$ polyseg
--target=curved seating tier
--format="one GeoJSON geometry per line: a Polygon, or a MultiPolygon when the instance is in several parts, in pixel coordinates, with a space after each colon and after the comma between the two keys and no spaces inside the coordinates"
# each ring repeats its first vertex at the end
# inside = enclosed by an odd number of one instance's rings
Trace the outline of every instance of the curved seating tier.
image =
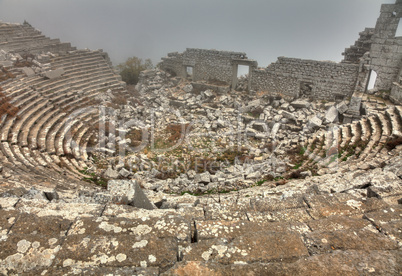
{"type": "Polygon", "coordinates": [[[47,38],[28,24],[21,25],[0,23],[0,48],[13,53],[34,53],[45,52],[57,44],[62,45],[59,50],[49,55],[50,61],[46,68],[56,69],[63,68],[64,72],[60,78],[47,79],[38,74],[29,77],[21,74],[14,78],[1,82],[0,86],[12,105],[18,108],[18,113],[13,117],[4,114],[0,121],[0,153],[7,161],[20,167],[26,171],[44,174],[44,167],[51,168],[58,174],[62,173],[74,179],[78,179],[85,176],[78,172],[86,167],[87,154],[85,150],[88,139],[93,135],[94,130],[93,126],[99,120],[97,96],[109,90],[125,91],[125,83],[121,81],[121,77],[116,75],[106,54],[101,51],[80,50],[64,45],[60,41],[47,38]]]}
{"type": "Polygon", "coordinates": [[[370,114],[360,120],[349,124],[323,131],[318,132],[304,143],[305,154],[309,159],[300,167],[305,169],[314,164],[317,164],[318,168],[326,168],[334,167],[347,169],[352,159],[354,163],[362,166],[367,165],[369,162],[374,161],[379,152],[386,151],[384,148],[391,136],[402,137],[402,125],[401,108],[398,106],[393,106],[386,109],[385,112],[379,112],[374,114],[370,114]]]}

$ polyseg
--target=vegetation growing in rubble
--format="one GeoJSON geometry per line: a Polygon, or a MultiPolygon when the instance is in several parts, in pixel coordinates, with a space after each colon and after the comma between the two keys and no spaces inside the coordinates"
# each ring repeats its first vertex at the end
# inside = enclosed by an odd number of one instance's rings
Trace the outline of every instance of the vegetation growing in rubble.
{"type": "Polygon", "coordinates": [[[152,61],[149,59],[142,60],[142,59],[134,56],[129,58],[123,63],[122,63],[116,66],[119,71],[123,81],[130,85],[133,84],[137,84],[139,80],[139,76],[140,72],[145,70],[152,69],[153,67],[152,61]]]}
{"type": "Polygon", "coordinates": [[[107,180],[104,178],[100,176],[96,175],[96,173],[94,172],[90,172],[89,173],[88,168],[84,168],[84,170],[78,171],[83,174],[88,175],[88,177],[84,177],[83,180],[87,182],[90,182],[102,187],[107,187],[107,180]]]}
{"type": "Polygon", "coordinates": [[[19,109],[19,108],[14,106],[9,102],[9,98],[2,92],[2,88],[0,86],[0,117],[1,117],[5,114],[7,114],[9,116],[14,117],[17,113],[19,109]]]}
{"type": "Polygon", "coordinates": [[[11,78],[15,78],[15,75],[7,70],[7,69],[3,67],[1,68],[0,69],[0,80],[1,82],[11,78]]]}

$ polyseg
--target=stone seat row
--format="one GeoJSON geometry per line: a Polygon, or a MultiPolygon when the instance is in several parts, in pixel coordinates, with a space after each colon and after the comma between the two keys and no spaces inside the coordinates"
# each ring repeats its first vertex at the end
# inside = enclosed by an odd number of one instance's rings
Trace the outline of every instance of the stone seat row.
{"type": "MultiPolygon", "coordinates": [[[[362,161],[369,160],[376,156],[384,147],[390,136],[402,136],[401,128],[402,126],[401,108],[397,106],[386,109],[385,112],[367,115],[368,116],[350,124],[344,125],[339,128],[335,127],[326,131],[321,131],[305,142],[306,153],[309,157],[309,161],[305,165],[306,167],[317,162],[319,166],[325,167],[337,159],[344,160],[348,159],[352,153],[352,159],[362,161]],[[339,156],[334,157],[334,153],[339,156]]],[[[338,165],[337,161],[332,165],[338,165]]]]}

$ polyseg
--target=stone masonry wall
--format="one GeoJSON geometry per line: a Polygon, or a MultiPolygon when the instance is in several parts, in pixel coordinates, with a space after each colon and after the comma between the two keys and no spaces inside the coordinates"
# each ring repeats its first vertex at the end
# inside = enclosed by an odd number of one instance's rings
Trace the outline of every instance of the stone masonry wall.
{"type": "Polygon", "coordinates": [[[342,62],[352,63],[356,63],[357,65],[360,61],[360,58],[362,58],[366,52],[370,51],[371,46],[372,42],[372,37],[374,33],[374,28],[365,28],[365,30],[359,33],[359,37],[355,44],[345,49],[345,51],[341,54],[344,55],[344,59],[342,62]]]}
{"type": "Polygon", "coordinates": [[[188,48],[182,53],[172,53],[168,54],[168,57],[163,58],[160,67],[163,70],[173,72],[180,77],[187,77],[186,67],[193,67],[193,81],[208,80],[218,80],[226,82],[229,86],[232,80],[233,70],[233,65],[232,61],[235,59],[246,59],[246,54],[241,52],[222,51],[188,48]]]}
{"type": "Polygon", "coordinates": [[[390,90],[394,81],[396,81],[402,64],[402,37],[395,37],[399,21],[402,16],[402,1],[397,0],[396,4],[383,4],[381,7],[381,14],[377,21],[374,34],[372,38],[373,41],[370,52],[370,56],[371,60],[370,65],[370,69],[374,70],[377,74],[377,78],[375,86],[375,90],[390,90]]]}
{"type": "Polygon", "coordinates": [[[305,60],[293,58],[280,57],[276,63],[273,63],[263,70],[259,69],[253,71],[252,90],[257,91],[268,91],[274,94],[282,93],[289,96],[297,97],[301,96],[301,85],[308,84],[311,88],[310,94],[305,96],[321,99],[333,100],[336,96],[343,97],[351,96],[354,90],[358,73],[359,66],[354,64],[350,64],[309,60],[305,60]]]}

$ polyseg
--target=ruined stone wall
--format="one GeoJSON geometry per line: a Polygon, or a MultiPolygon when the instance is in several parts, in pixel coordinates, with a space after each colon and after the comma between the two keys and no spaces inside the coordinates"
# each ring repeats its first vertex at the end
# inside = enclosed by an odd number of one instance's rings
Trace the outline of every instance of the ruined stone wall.
{"type": "Polygon", "coordinates": [[[390,99],[395,103],[402,104],[402,69],[401,69],[395,81],[393,82],[390,95],[390,99]]]}
{"type": "Polygon", "coordinates": [[[372,38],[373,41],[370,52],[370,56],[371,60],[370,65],[370,69],[375,71],[377,74],[377,80],[374,88],[377,90],[391,90],[393,81],[396,81],[402,64],[402,37],[395,37],[399,21],[402,16],[402,1],[397,1],[396,4],[383,4],[381,7],[381,14],[377,21],[374,34],[372,38]]]}
{"type": "Polygon", "coordinates": [[[253,91],[267,91],[271,95],[282,95],[285,91],[287,96],[293,97],[297,97],[299,93],[299,89],[300,85],[299,81],[295,78],[290,76],[282,77],[284,76],[279,76],[275,72],[271,72],[266,69],[260,68],[253,71],[253,76],[251,81],[252,87],[251,87],[253,91]]]}
{"type": "Polygon", "coordinates": [[[309,60],[305,60],[293,58],[280,57],[276,63],[273,63],[263,70],[254,70],[251,82],[252,84],[252,90],[259,91],[268,91],[275,94],[282,93],[289,96],[298,97],[303,96],[301,92],[303,85],[312,89],[305,96],[317,99],[322,99],[333,100],[336,96],[343,97],[350,96],[354,92],[359,66],[354,64],[339,63],[309,60]]]}
{"type": "Polygon", "coordinates": [[[233,59],[246,59],[246,54],[241,52],[222,51],[188,48],[182,53],[177,53],[177,52],[168,54],[168,57],[162,58],[162,62],[159,64],[161,69],[175,74],[180,77],[187,77],[186,67],[192,67],[193,73],[192,79],[195,81],[206,80],[218,80],[226,82],[228,85],[231,84],[233,73],[233,59]]]}
{"type": "Polygon", "coordinates": [[[341,54],[344,55],[344,60],[341,62],[354,63],[358,64],[366,52],[370,51],[370,50],[372,43],[372,37],[374,33],[374,28],[365,28],[365,30],[359,33],[359,37],[355,44],[345,49],[345,51],[341,54]]]}

